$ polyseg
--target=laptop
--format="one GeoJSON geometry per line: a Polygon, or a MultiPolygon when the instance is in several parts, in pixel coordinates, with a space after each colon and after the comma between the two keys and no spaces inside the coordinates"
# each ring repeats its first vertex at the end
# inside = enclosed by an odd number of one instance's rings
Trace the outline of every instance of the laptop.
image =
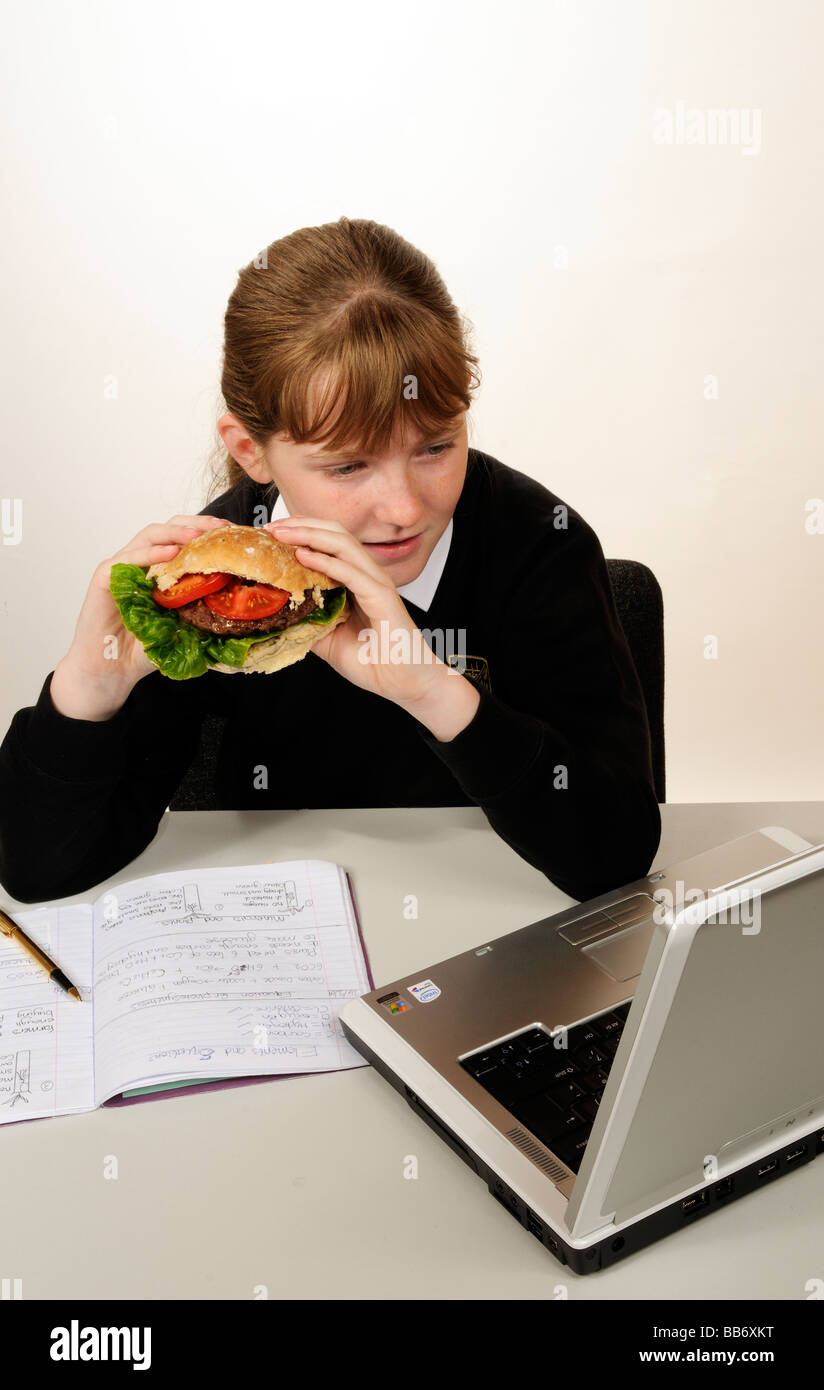
{"type": "Polygon", "coordinates": [[[824,848],[781,826],[766,826],[390,983],[346,1004],[339,1015],[347,1039],[487,1186],[491,1195],[558,1260],[579,1275],[599,1270],[802,1167],[824,1151],[824,1051],[820,1038],[824,971],[824,848]]]}

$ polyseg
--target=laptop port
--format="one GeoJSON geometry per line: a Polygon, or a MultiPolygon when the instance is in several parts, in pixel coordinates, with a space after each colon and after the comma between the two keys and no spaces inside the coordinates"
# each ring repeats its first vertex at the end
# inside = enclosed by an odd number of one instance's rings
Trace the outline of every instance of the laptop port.
{"type": "Polygon", "coordinates": [[[512,1192],[508,1190],[500,1180],[497,1180],[492,1189],[493,1196],[519,1219],[518,1206],[518,1199],[512,1192]]]}
{"type": "Polygon", "coordinates": [[[708,1195],[705,1189],[695,1193],[690,1197],[682,1201],[682,1209],[685,1214],[696,1210],[704,1206],[708,1203],[708,1195]]]}
{"type": "Polygon", "coordinates": [[[526,1219],[526,1226],[528,1231],[534,1235],[541,1241],[543,1237],[543,1226],[531,1212],[527,1212],[526,1219]]]}
{"type": "Polygon", "coordinates": [[[729,1176],[715,1184],[713,1190],[717,1198],[722,1198],[731,1195],[733,1188],[733,1178],[729,1176]]]}
{"type": "Polygon", "coordinates": [[[791,1163],[807,1153],[807,1143],[805,1142],[795,1146],[786,1152],[784,1156],[785,1163],[791,1163]]]}
{"type": "Polygon", "coordinates": [[[779,1159],[775,1158],[758,1168],[757,1175],[759,1178],[773,1171],[778,1168],[779,1159]]]}

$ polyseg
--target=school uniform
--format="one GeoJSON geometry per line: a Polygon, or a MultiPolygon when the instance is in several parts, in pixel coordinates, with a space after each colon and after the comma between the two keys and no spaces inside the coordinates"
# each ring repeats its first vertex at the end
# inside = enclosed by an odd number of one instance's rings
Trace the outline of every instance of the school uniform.
{"type": "MultiPolygon", "coordinates": [[[[67,718],[51,703],[49,671],[35,705],[17,711],[0,749],[0,882],[19,901],[40,901],[90,889],[127,865],[148,845],[197,748],[200,725],[207,711],[227,716],[216,780],[217,803],[225,809],[340,808],[342,821],[347,807],[479,805],[501,839],[566,893],[582,900],[647,873],[658,847],[662,825],[653,782],[648,722],[638,677],[618,618],[599,538],[580,514],[537,481],[472,448],[465,482],[454,515],[420,576],[398,589],[413,620],[435,652],[477,686],[481,702],[471,722],[451,741],[441,742],[412,716],[386,699],[356,687],[313,653],[280,672],[229,675],[211,670],[201,677],[176,682],[154,672],[140,680],[114,718],[97,722],[67,718]]],[[[288,514],[276,488],[246,478],[201,510],[237,523],[256,524],[288,514]]],[[[483,892],[483,863],[476,887],[483,892]]]]}

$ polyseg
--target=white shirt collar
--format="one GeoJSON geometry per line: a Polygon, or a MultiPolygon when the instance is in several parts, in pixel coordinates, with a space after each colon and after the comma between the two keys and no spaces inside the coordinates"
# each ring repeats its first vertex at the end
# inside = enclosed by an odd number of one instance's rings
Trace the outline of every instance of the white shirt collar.
{"type": "MultiPolygon", "coordinates": [[[[444,569],[450,548],[453,530],[453,521],[451,517],[444,531],[433,550],[422,572],[413,580],[398,589],[399,594],[424,612],[430,608],[433,599],[444,569]]],[[[281,495],[279,493],[269,518],[274,521],[288,517],[289,513],[281,495]]]]}

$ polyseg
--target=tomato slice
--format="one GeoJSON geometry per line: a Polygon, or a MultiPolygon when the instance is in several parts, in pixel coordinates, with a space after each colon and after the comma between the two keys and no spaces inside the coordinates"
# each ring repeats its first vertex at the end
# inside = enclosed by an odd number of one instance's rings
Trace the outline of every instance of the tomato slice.
{"type": "Polygon", "coordinates": [[[162,591],[156,586],[151,595],[159,605],[168,608],[176,608],[220,589],[229,582],[231,576],[227,573],[219,572],[208,574],[193,573],[185,575],[168,589],[162,591]]]}
{"type": "Polygon", "coordinates": [[[239,578],[232,578],[227,586],[220,591],[206,597],[205,602],[211,611],[222,617],[238,620],[251,620],[268,617],[280,611],[289,600],[289,592],[266,584],[244,584],[239,578]]]}

